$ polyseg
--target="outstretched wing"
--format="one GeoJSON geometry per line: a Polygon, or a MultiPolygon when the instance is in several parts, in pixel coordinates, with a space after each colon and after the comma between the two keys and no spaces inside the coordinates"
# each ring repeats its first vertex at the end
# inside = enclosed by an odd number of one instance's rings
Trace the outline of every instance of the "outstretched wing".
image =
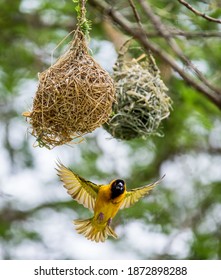
{"type": "Polygon", "coordinates": [[[70,194],[74,200],[88,208],[92,211],[93,211],[97,195],[99,188],[99,186],[89,181],[88,181],[76,174],[70,169],[64,166],[61,162],[57,162],[58,169],[57,167],[56,169],[61,180],[64,184],[64,186],[67,190],[68,194],[70,194]]]}
{"type": "Polygon", "coordinates": [[[140,187],[141,188],[132,189],[126,193],[124,200],[120,208],[123,209],[123,208],[127,208],[131,206],[135,203],[141,198],[148,195],[153,188],[161,182],[165,175],[162,178],[155,182],[146,186],[140,187]]]}

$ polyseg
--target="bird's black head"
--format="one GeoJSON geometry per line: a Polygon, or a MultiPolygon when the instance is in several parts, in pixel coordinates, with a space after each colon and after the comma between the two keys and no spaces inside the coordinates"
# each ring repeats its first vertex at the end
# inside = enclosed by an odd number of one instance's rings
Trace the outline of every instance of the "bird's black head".
{"type": "Polygon", "coordinates": [[[120,179],[118,179],[114,181],[113,182],[111,185],[111,199],[113,199],[119,196],[124,193],[125,189],[125,182],[122,180],[120,179]]]}

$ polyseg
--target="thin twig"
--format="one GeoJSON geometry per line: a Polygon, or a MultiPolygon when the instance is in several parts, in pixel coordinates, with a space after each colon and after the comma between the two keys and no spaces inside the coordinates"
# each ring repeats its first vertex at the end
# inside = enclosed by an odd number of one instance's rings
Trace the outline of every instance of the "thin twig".
{"type": "Polygon", "coordinates": [[[201,12],[196,9],[188,3],[186,1],[182,0],[178,0],[181,4],[185,6],[191,11],[195,14],[202,17],[207,20],[213,22],[219,23],[219,24],[221,23],[221,19],[217,19],[209,16],[204,13],[201,12]]]}
{"type": "MultiPolygon", "coordinates": [[[[219,31],[199,31],[191,32],[179,30],[168,29],[170,33],[170,37],[175,37],[180,36],[187,37],[185,38],[190,39],[198,37],[206,38],[217,37],[221,37],[221,32],[219,31]]],[[[155,37],[159,36],[159,33],[150,32],[146,34],[151,37],[155,37]]]]}
{"type": "Polygon", "coordinates": [[[140,17],[133,2],[133,0],[128,0],[132,9],[136,20],[141,30],[143,30],[143,27],[141,22],[140,17]]]}
{"type": "Polygon", "coordinates": [[[82,24],[86,19],[86,7],[85,9],[86,4],[86,0],[80,0],[79,3],[80,9],[79,16],[80,24],[82,24]]]}
{"type": "MultiPolygon", "coordinates": [[[[209,32],[201,31],[197,31],[191,32],[173,29],[174,28],[168,28],[169,33],[168,36],[168,37],[173,38],[180,37],[184,37],[189,40],[197,38],[219,38],[221,37],[221,32],[219,31],[207,31],[209,32]]],[[[146,36],[149,38],[155,38],[162,37],[162,35],[158,32],[160,31],[145,31],[146,36]]],[[[145,28],[145,25],[143,25],[143,28],[145,28]]],[[[140,30],[141,29],[136,30],[139,32],[140,30]]],[[[134,28],[135,30],[135,27],[134,28]]]]}

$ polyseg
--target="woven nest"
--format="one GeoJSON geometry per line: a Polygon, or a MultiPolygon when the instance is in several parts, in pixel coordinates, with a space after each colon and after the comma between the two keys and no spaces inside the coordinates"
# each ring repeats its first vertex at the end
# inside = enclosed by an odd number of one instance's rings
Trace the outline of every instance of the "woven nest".
{"type": "Polygon", "coordinates": [[[27,117],[32,129],[31,134],[37,138],[37,142],[39,146],[45,146],[49,148],[68,143],[74,139],[82,136],[87,133],[91,132],[108,120],[112,110],[112,106],[115,96],[114,82],[110,76],[88,53],[85,37],[81,31],[76,30],[73,41],[65,54],[57,60],[57,62],[48,69],[39,74],[39,85],[33,103],[33,107],[31,112],[24,112],[23,115],[27,117]]]}
{"type": "Polygon", "coordinates": [[[169,116],[171,105],[171,100],[166,93],[167,89],[160,77],[160,72],[156,65],[155,61],[151,55],[142,55],[137,59],[125,59],[125,53],[120,53],[114,67],[113,78],[115,82],[116,92],[116,103],[113,104],[113,112],[111,117],[104,127],[113,137],[124,140],[128,140],[141,137],[144,138],[151,135],[162,135],[159,129],[161,121],[169,116]]]}

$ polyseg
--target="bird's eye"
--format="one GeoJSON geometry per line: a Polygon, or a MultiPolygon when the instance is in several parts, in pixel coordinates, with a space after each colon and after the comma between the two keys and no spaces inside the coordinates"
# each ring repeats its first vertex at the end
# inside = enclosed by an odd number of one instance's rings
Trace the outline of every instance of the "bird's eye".
{"type": "Polygon", "coordinates": [[[112,183],[111,190],[112,194],[112,198],[114,198],[122,194],[125,190],[125,182],[123,180],[119,179],[117,180],[116,180],[112,183]]]}
{"type": "Polygon", "coordinates": [[[119,179],[117,181],[116,179],[112,185],[113,188],[119,188],[119,189],[123,188],[125,184],[123,180],[119,179]]]}

